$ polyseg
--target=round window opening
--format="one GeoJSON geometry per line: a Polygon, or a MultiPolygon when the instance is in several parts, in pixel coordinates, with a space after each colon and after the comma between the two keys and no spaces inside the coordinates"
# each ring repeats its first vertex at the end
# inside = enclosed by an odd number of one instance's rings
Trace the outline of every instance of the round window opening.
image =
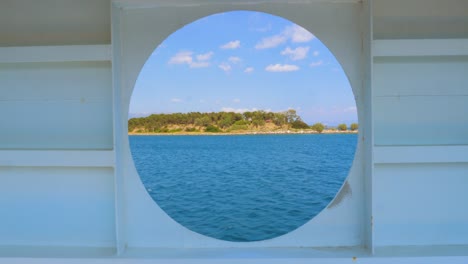
{"type": "Polygon", "coordinates": [[[257,12],[238,11],[212,15],[196,21],[175,32],[156,48],[141,71],[132,96],[128,123],[130,147],[137,170],[146,189],[155,202],[174,220],[191,230],[210,237],[230,241],[259,241],[283,235],[303,225],[314,217],[330,203],[343,184],[352,164],[356,147],[358,126],[355,100],[349,83],[344,72],[334,56],[314,35],[298,25],[279,17],[257,12]]]}

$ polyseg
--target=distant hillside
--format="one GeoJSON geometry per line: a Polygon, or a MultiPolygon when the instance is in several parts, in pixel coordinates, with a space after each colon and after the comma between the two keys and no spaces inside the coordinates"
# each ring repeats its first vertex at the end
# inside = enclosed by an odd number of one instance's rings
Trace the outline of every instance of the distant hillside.
{"type": "Polygon", "coordinates": [[[282,112],[276,112],[257,111],[240,113],[228,112],[221,112],[203,113],[197,112],[165,114],[153,114],[147,117],[134,118],[128,119],[128,132],[133,133],[227,133],[260,132],[271,132],[281,130],[311,129],[320,133],[325,129],[324,125],[317,123],[310,128],[293,109],[282,112]]]}

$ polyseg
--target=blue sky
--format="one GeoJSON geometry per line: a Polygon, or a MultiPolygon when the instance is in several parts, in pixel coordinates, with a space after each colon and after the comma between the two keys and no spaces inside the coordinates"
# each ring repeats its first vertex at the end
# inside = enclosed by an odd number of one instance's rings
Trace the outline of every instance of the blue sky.
{"type": "Polygon", "coordinates": [[[350,85],[341,67],[331,52],[311,33],[289,21],[275,16],[256,12],[239,11],[212,15],[191,23],[172,34],[154,51],[144,66],[137,80],[130,104],[129,117],[146,116],[152,113],[203,112],[233,111],[237,112],[259,110],[278,112],[293,108],[309,124],[320,122],[329,125],[357,122],[356,105],[350,85]]]}

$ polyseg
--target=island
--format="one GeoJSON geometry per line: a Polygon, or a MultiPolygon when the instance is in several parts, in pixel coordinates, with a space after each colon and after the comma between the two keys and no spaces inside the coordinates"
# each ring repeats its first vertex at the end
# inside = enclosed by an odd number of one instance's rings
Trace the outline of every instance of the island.
{"type": "Polygon", "coordinates": [[[302,120],[295,110],[291,109],[283,112],[272,112],[260,110],[256,111],[239,113],[233,112],[217,112],[203,113],[197,112],[162,114],[152,114],[146,117],[129,118],[128,123],[128,133],[131,135],[221,135],[226,134],[230,135],[247,134],[309,134],[332,133],[357,133],[358,129],[358,124],[354,123],[347,125],[343,123],[333,127],[329,127],[319,122],[309,125],[302,120]]]}

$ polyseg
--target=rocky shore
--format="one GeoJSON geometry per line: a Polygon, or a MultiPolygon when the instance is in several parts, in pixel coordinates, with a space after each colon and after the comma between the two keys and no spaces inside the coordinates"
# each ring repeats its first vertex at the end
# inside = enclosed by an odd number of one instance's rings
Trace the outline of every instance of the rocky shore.
{"type": "Polygon", "coordinates": [[[165,135],[163,136],[172,135],[208,135],[212,136],[225,135],[281,135],[286,134],[284,135],[290,134],[357,134],[358,132],[357,130],[353,131],[349,130],[344,131],[336,130],[324,130],[320,133],[316,131],[309,129],[302,130],[287,130],[265,131],[242,131],[220,132],[213,133],[209,132],[189,132],[181,131],[177,132],[157,133],[137,133],[131,132],[127,134],[130,135],[165,135]]]}

